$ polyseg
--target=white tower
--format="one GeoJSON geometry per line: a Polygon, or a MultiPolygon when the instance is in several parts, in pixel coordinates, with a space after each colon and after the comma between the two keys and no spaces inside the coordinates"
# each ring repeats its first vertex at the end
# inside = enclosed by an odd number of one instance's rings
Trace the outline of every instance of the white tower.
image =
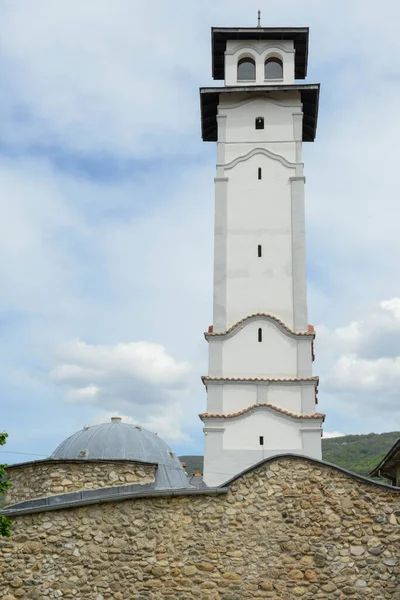
{"type": "Polygon", "coordinates": [[[217,141],[217,166],[215,182],[215,231],[213,324],[205,335],[209,345],[209,373],[203,380],[207,390],[207,411],[200,416],[204,423],[205,443],[204,481],[209,486],[218,485],[266,457],[290,452],[320,458],[323,415],[316,411],[318,377],[312,377],[314,331],[307,318],[304,203],[304,182],[302,155],[302,141],[314,141],[318,114],[319,84],[295,84],[306,76],[308,51],[308,28],[212,28],[213,79],[225,79],[225,87],[200,88],[203,141],[217,141]]]}

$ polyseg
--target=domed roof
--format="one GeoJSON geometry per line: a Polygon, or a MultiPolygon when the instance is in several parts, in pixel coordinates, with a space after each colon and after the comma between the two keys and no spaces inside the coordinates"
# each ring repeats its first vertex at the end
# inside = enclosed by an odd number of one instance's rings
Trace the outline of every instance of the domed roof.
{"type": "Polygon", "coordinates": [[[156,487],[179,488],[188,487],[188,480],[178,458],[170,447],[157,435],[141,427],[126,423],[122,423],[121,417],[112,417],[111,422],[84,428],[69,437],[58,446],[51,456],[52,459],[65,460],[77,459],[86,460],[102,459],[107,460],[127,460],[154,463],[158,465],[156,476],[156,487]]]}

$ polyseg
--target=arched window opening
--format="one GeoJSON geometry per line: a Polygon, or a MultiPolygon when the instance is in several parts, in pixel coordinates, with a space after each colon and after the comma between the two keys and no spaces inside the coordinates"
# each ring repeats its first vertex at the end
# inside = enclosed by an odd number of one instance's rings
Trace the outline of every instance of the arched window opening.
{"type": "Polygon", "coordinates": [[[262,178],[262,169],[260,166],[258,169],[258,179],[261,180],[262,178]]]}
{"type": "Polygon", "coordinates": [[[283,63],[279,58],[271,57],[265,61],[264,71],[265,75],[264,74],[265,79],[283,79],[283,63]]]}
{"type": "Polygon", "coordinates": [[[257,117],[255,120],[255,129],[264,129],[264,118],[262,117],[257,117]]]}
{"type": "Polygon", "coordinates": [[[258,342],[262,342],[262,328],[259,328],[258,331],[258,342]]]}
{"type": "Polygon", "coordinates": [[[264,444],[264,438],[263,436],[259,436],[259,443],[262,447],[264,444]]]}
{"type": "Polygon", "coordinates": [[[238,61],[237,74],[237,80],[256,80],[256,67],[255,62],[252,58],[244,57],[238,61]]]}
{"type": "Polygon", "coordinates": [[[260,245],[258,245],[258,257],[262,257],[262,246],[260,245]]]}

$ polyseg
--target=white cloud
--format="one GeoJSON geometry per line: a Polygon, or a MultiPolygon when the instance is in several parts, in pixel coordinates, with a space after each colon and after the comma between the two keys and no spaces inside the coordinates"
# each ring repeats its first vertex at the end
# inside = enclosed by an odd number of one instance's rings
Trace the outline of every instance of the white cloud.
{"type": "Polygon", "coordinates": [[[340,432],[334,431],[330,432],[324,431],[323,434],[323,439],[325,439],[336,438],[345,436],[346,434],[340,432]]]}
{"type": "Polygon", "coordinates": [[[120,416],[123,422],[136,425],[140,425],[144,428],[157,434],[163,439],[173,442],[185,443],[188,446],[192,446],[193,442],[192,438],[181,430],[180,427],[182,420],[182,407],[176,405],[170,407],[167,413],[157,415],[149,414],[148,417],[141,420],[140,421],[127,414],[123,414],[119,411],[104,411],[95,415],[90,423],[94,425],[105,423],[110,421],[113,416],[120,416]]]}
{"type": "MultiPolygon", "coordinates": [[[[181,28],[181,19],[171,19],[171,5],[160,2],[153,6],[150,15],[147,8],[128,0],[90,0],[86,2],[41,0],[34,5],[16,1],[2,15],[0,26],[1,52],[12,68],[12,72],[3,73],[3,88],[8,90],[0,96],[0,109],[6,120],[2,133],[9,143],[21,148],[31,143],[65,147],[82,152],[115,153],[122,157],[131,156],[157,155],[180,151],[179,140],[173,136],[187,137],[187,132],[197,129],[196,113],[197,87],[194,77],[198,72],[206,74],[208,70],[197,47],[201,38],[207,38],[208,27],[181,28]],[[149,16],[151,20],[151,36],[148,24],[149,16]],[[15,108],[16,96],[20,101],[15,108]],[[168,27],[163,26],[168,19],[168,27]]],[[[187,11],[186,18],[193,24],[194,11],[187,11]]]]}
{"type": "MultiPolygon", "coordinates": [[[[77,389],[73,388],[68,390],[65,396],[66,401],[72,404],[91,404],[93,405],[98,404],[101,392],[101,388],[98,387],[92,384],[77,389]]],[[[57,380],[57,374],[53,373],[53,377],[57,380]]],[[[60,370],[63,368],[61,366],[60,370]]]]}
{"type": "Polygon", "coordinates": [[[94,345],[76,340],[66,344],[58,351],[60,363],[53,369],[51,376],[57,383],[66,387],[65,401],[74,404],[87,404],[108,410],[121,411],[147,428],[158,431],[169,439],[189,439],[181,430],[183,413],[182,402],[187,401],[191,385],[192,369],[188,362],[178,362],[159,344],[144,342],[121,343],[114,345],[94,345]]]}
{"type": "MultiPolygon", "coordinates": [[[[341,356],[334,365],[330,374],[326,381],[327,385],[334,390],[363,390],[369,392],[376,392],[383,394],[391,392],[397,394],[398,386],[400,382],[400,356],[388,359],[384,358],[373,360],[361,359],[353,354],[349,355],[341,356]]],[[[380,404],[382,407],[382,397],[380,404]]]]}
{"type": "Polygon", "coordinates": [[[391,299],[387,301],[382,301],[380,305],[382,309],[392,312],[394,314],[395,318],[399,320],[399,325],[400,323],[400,298],[396,297],[391,299]]]}
{"type": "Polygon", "coordinates": [[[398,392],[400,384],[400,328],[399,297],[385,301],[381,301],[375,309],[358,322],[353,322],[346,326],[330,330],[326,327],[317,327],[318,341],[319,370],[321,378],[321,399],[324,403],[324,393],[332,399],[327,401],[327,413],[331,407],[343,415],[358,414],[361,420],[369,414],[381,418],[383,413],[387,423],[387,428],[400,427],[400,404],[398,400],[398,392]]]}
{"type": "MultiPolygon", "coordinates": [[[[197,376],[205,372],[207,347],[200,333],[211,323],[214,147],[200,142],[198,86],[210,84],[210,25],[255,24],[258,4],[255,0],[192,3],[182,0],[155,0],[150,6],[126,0],[36,0],[13,0],[0,8],[0,106],[1,140],[0,184],[3,201],[0,206],[0,302],[2,402],[12,423],[26,421],[26,430],[43,427],[43,414],[72,430],[100,410],[112,410],[118,400],[121,413],[182,441],[186,432],[202,434],[197,414],[205,405],[205,395],[197,376]],[[129,347],[133,339],[161,345],[174,366],[189,362],[197,367],[189,377],[195,389],[187,405],[175,397],[163,378],[148,384],[149,360],[133,374],[123,369],[119,382],[117,364],[130,363],[114,351],[120,344],[129,347]],[[97,358],[87,364],[64,357],[54,370],[57,381],[47,378],[55,350],[65,339],[86,339],[88,348],[109,348],[110,368],[97,358]],[[163,403],[145,413],[142,405],[129,403],[127,384],[136,377],[135,387],[152,398],[166,385],[163,403]],[[70,403],[60,403],[63,384],[70,403]]],[[[307,233],[311,322],[325,324],[317,329],[315,374],[321,374],[320,399],[331,431],[358,431],[379,426],[381,431],[397,426],[396,397],[399,338],[398,270],[400,209],[396,191],[399,88],[395,57],[400,53],[400,38],[396,34],[400,4],[388,1],[386,10],[371,1],[272,0],[263,21],[272,24],[310,24],[309,82],[322,81],[318,134],[315,144],[305,144],[307,233]],[[347,14],[340,27],[332,26],[332,14],[347,14]]]]}

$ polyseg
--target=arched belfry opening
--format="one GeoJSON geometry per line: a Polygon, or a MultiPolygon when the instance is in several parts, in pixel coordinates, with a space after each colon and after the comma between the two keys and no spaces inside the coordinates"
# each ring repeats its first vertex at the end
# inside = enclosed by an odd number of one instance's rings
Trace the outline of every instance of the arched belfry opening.
{"type": "Polygon", "coordinates": [[[281,59],[276,57],[270,57],[265,61],[264,66],[264,76],[265,80],[274,79],[283,79],[283,63],[281,59]]]}
{"type": "Polygon", "coordinates": [[[238,61],[237,70],[237,77],[238,81],[252,81],[256,79],[256,64],[254,59],[250,57],[243,57],[238,61]]]}

